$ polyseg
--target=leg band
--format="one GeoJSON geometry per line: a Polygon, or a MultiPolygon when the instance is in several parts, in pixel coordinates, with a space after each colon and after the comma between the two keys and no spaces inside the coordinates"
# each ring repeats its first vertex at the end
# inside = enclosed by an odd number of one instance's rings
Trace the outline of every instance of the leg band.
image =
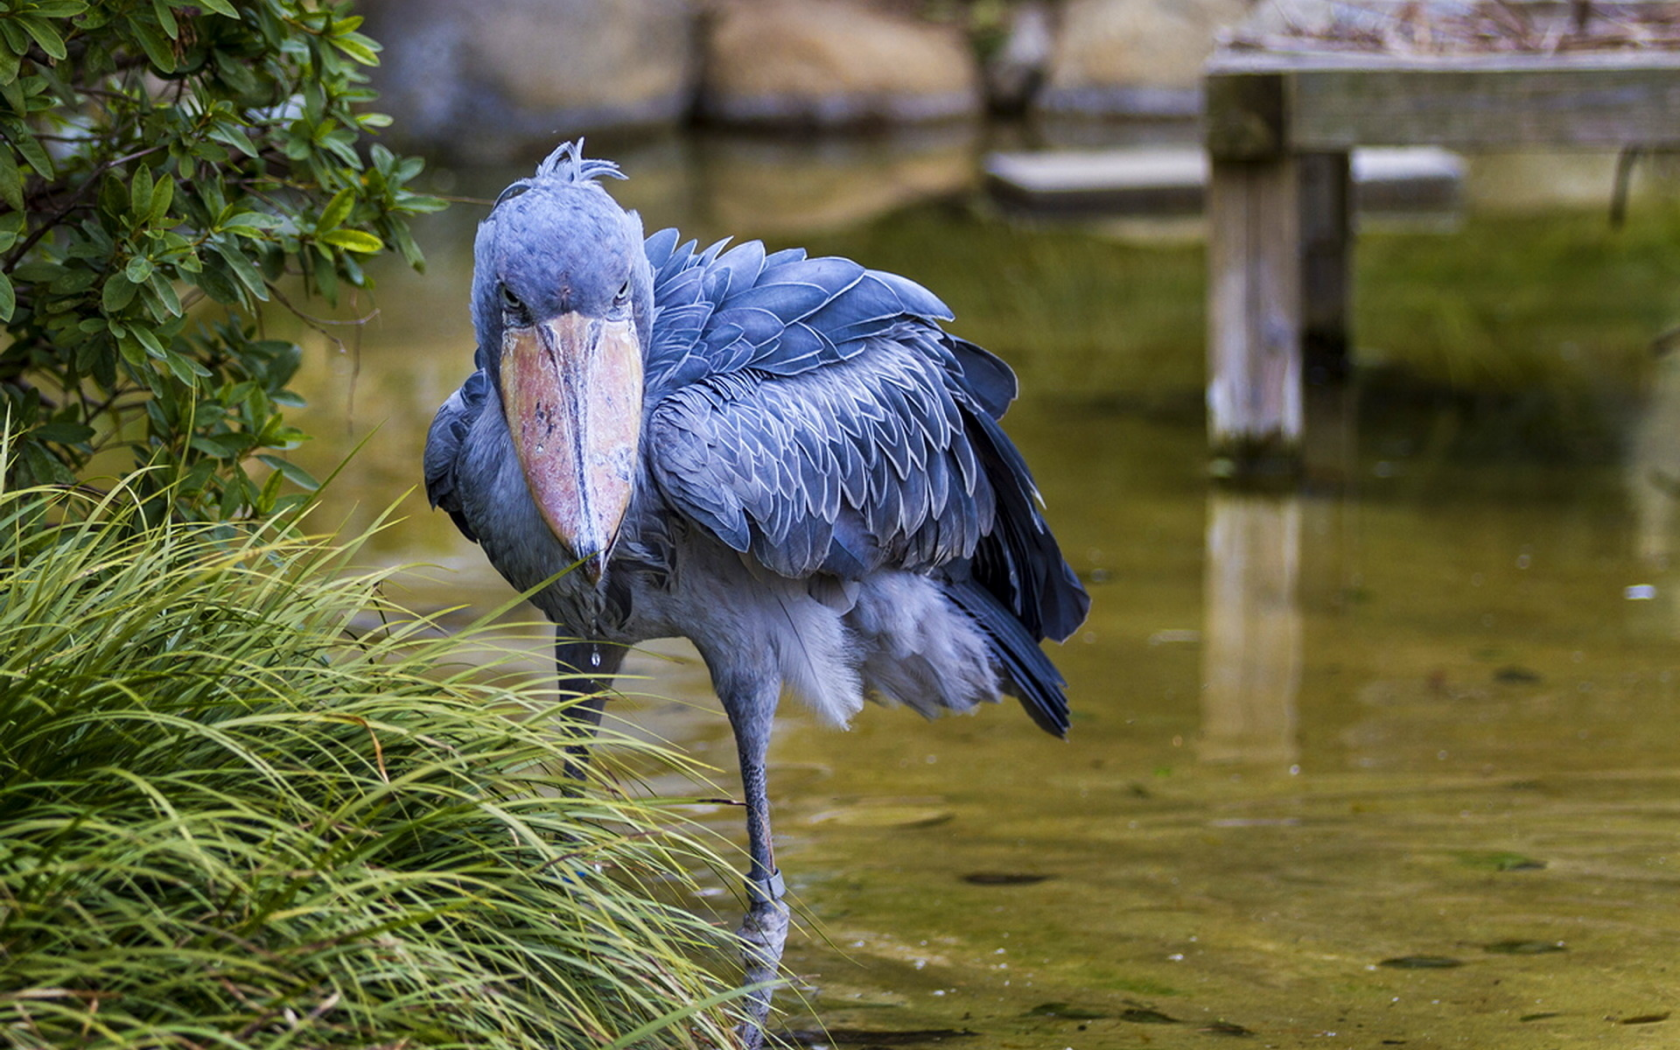
{"type": "Polygon", "coordinates": [[[753,906],[778,902],[784,897],[785,885],[782,875],[778,869],[766,880],[759,880],[748,877],[746,883],[749,900],[753,906]]]}

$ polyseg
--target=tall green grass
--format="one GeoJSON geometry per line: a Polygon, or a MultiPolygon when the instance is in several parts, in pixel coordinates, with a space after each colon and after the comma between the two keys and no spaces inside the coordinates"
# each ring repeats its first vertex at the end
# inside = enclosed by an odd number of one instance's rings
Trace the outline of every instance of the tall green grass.
{"type": "Polygon", "coordinates": [[[534,682],[483,680],[484,640],[449,637],[380,596],[382,573],[346,574],[357,545],[305,540],[277,530],[142,525],[125,487],[106,496],[47,488],[0,492],[0,1045],[24,1047],[566,1047],[726,1045],[730,1016],[690,1005],[729,998],[702,963],[721,935],[669,900],[685,869],[716,862],[697,842],[666,830],[675,815],[618,793],[604,775],[580,786],[564,776],[568,727],[534,682]]]}

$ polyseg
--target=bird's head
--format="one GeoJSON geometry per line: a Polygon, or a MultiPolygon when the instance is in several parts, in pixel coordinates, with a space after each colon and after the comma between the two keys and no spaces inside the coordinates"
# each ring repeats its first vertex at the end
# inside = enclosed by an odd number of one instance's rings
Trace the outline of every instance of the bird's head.
{"type": "Polygon", "coordinates": [[[534,177],[516,182],[504,191],[476,234],[472,311],[479,347],[497,389],[530,494],[548,526],[598,584],[633,495],[642,421],[643,365],[652,325],[652,273],[644,251],[640,217],[621,208],[595,180],[604,175],[622,177],[612,162],[582,159],[580,143],[565,143],[540,165],[534,177]]]}

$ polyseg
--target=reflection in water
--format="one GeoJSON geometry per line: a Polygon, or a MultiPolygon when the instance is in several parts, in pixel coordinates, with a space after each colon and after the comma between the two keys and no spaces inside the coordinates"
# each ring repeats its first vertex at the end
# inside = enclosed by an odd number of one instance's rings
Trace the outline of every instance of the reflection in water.
{"type": "MultiPolygon", "coordinates": [[[[620,188],[653,227],[674,223],[702,237],[732,233],[850,254],[922,278],[956,309],[958,333],[1001,352],[1022,371],[1024,397],[1004,422],[1037,470],[1051,519],[1096,599],[1090,623],[1054,656],[1068,675],[1076,722],[1066,744],[1044,737],[1012,706],[928,725],[902,711],[866,710],[846,734],[787,710],[773,751],[779,840],[804,925],[789,948],[815,1015],[840,1029],[976,1031],[963,1045],[1045,1050],[1207,1046],[1222,1022],[1255,1032],[1254,1046],[1569,1047],[1673,1041],[1675,1021],[1620,1024],[1677,1009],[1673,964],[1680,941],[1680,734],[1672,730],[1680,683],[1669,570],[1674,508],[1658,478],[1680,477],[1680,384],[1665,375],[1623,461],[1597,455],[1628,414],[1587,408],[1633,401],[1650,338],[1677,305],[1659,262],[1675,249],[1635,223],[1612,244],[1599,216],[1470,219],[1450,243],[1385,233],[1362,239],[1361,314],[1354,331],[1390,361],[1447,362],[1476,395],[1406,410],[1385,385],[1362,403],[1361,448],[1336,452],[1346,484],[1338,498],[1266,499],[1208,492],[1200,414],[1201,260],[1193,246],[1116,244],[1071,231],[1009,227],[952,207],[919,207],[862,227],[796,235],[797,203],[764,226],[705,195],[709,178],[743,188],[798,183],[801,160],[779,173],[776,150],[703,160],[707,146],[680,142],[647,147],[620,188]],[[1384,968],[1384,959],[1453,957],[1453,969],[1384,968]],[[1514,954],[1499,945],[1561,943],[1565,950],[1514,954]],[[1515,388],[1476,386],[1491,375],[1522,378],[1515,388]],[[1655,585],[1659,601],[1629,600],[1636,585],[1655,585]]],[[[466,285],[475,212],[463,206],[424,229],[429,275],[385,274],[348,411],[354,357],[313,349],[302,383],[317,441],[300,458],[328,472],[353,438],[370,441],[332,492],[321,523],[371,514],[416,484],[425,423],[469,367],[466,285]]],[[[686,647],[661,644],[636,659],[616,714],[708,762],[729,763],[728,728],[686,647]]],[[[446,519],[410,496],[406,520],[372,547],[380,559],[442,564],[407,596],[429,607],[495,608],[509,591],[446,519]]],[[[504,174],[459,177],[458,192],[495,193],[504,174]]],[[[722,879],[713,891],[723,922],[737,910],[722,879]]],[[[733,836],[738,813],[700,815],[733,836]]]]}
{"type": "Polygon", "coordinates": [[[1301,509],[1299,497],[1272,497],[1216,492],[1210,496],[1205,577],[1202,718],[1198,747],[1202,761],[1288,766],[1296,760],[1295,708],[1302,670],[1302,617],[1297,594],[1301,549],[1301,509]]]}
{"type": "Polygon", "coordinates": [[[1647,408],[1633,428],[1626,481],[1636,513],[1639,557],[1655,571],[1670,567],[1675,531],[1676,504],[1680,497],[1680,354],[1668,351],[1658,363],[1647,408]]]}

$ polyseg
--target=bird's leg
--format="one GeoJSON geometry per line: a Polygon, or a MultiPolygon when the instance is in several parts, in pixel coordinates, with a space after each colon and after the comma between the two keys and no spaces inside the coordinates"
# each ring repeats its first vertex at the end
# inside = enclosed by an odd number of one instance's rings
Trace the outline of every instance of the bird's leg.
{"type": "Polygon", "coordinates": [[[566,636],[564,627],[557,628],[556,655],[559,689],[562,694],[581,697],[568,708],[569,719],[581,729],[579,742],[568,747],[568,774],[577,779],[582,778],[589,759],[584,737],[591,736],[600,723],[608,689],[625,656],[626,647],[579,640],[566,636]]]}
{"type": "Polygon", "coordinates": [[[746,882],[750,906],[740,931],[746,986],[761,986],[747,995],[750,1020],[737,1031],[746,1050],[757,1050],[762,1046],[772,995],[789,926],[789,911],[783,902],[784,882],[774,860],[767,786],[766,760],[774,713],[779,693],[779,682],[760,682],[742,691],[720,690],[736,737],[746,810],[751,866],[746,882]]]}

